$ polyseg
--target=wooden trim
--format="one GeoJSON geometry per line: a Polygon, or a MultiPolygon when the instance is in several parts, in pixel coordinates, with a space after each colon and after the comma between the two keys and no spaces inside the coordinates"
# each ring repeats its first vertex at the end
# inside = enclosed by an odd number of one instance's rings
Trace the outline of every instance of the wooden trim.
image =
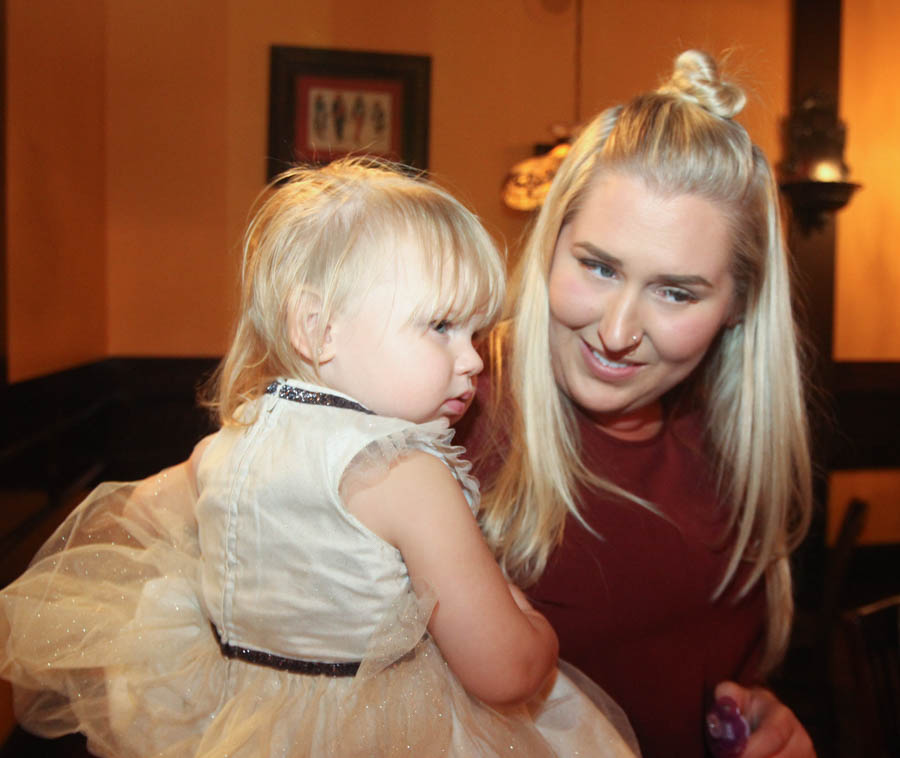
{"type": "Polygon", "coordinates": [[[835,362],[834,367],[834,377],[835,391],[838,393],[850,391],[881,391],[894,392],[900,399],[900,362],[835,362]]]}
{"type": "Polygon", "coordinates": [[[213,427],[207,413],[197,405],[197,387],[216,368],[217,358],[111,358],[0,388],[0,414],[5,419],[0,435],[0,488],[30,488],[52,493],[60,491],[101,462],[104,478],[121,479],[140,478],[187,455],[195,442],[213,427]]]}

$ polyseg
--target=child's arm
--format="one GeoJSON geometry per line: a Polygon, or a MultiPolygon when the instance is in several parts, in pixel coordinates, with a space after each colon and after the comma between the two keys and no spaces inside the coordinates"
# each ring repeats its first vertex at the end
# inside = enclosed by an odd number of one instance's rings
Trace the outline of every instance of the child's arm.
{"type": "Polygon", "coordinates": [[[346,507],[374,532],[399,549],[408,568],[414,590],[419,594],[433,588],[438,601],[428,627],[453,672],[469,692],[485,702],[497,705],[524,701],[537,691],[555,665],[558,653],[558,640],[548,621],[530,606],[520,592],[515,600],[485,541],[457,482],[443,462],[428,453],[415,452],[396,463],[383,480],[349,495],[346,507]]]}
{"type": "Polygon", "coordinates": [[[212,434],[199,442],[188,459],[139,481],[123,506],[123,516],[141,522],[145,528],[160,529],[178,529],[184,522],[195,520],[194,505],[197,493],[197,469],[203,453],[212,439],[212,434]]]}

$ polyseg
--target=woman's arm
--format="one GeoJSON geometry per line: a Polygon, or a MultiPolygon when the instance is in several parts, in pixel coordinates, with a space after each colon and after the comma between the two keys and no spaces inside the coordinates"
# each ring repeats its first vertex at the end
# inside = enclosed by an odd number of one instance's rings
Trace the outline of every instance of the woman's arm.
{"type": "Polygon", "coordinates": [[[487,545],[456,480],[443,462],[428,453],[415,452],[397,462],[382,481],[348,495],[346,507],[374,532],[399,549],[408,568],[414,590],[419,594],[433,590],[438,601],[428,627],[449,665],[468,692],[488,703],[499,705],[524,701],[536,693],[556,664],[559,643],[547,620],[523,599],[516,601],[487,545]]]}

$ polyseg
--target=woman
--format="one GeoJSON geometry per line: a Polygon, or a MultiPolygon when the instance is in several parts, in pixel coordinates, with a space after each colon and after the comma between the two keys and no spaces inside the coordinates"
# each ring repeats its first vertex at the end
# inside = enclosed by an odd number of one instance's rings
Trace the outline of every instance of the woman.
{"type": "Polygon", "coordinates": [[[574,141],[530,233],[513,288],[513,320],[492,346],[494,412],[473,413],[475,428],[462,430],[461,439],[476,459],[484,487],[481,525],[508,575],[523,586],[560,635],[561,654],[602,685],[629,715],[645,756],[703,756],[706,712],[717,698],[732,696],[754,728],[743,757],[813,755],[810,739],[790,711],[764,689],[740,687],[761,681],[786,650],[792,611],[789,555],[807,529],[810,507],[810,468],[805,410],[776,187],[770,166],[734,118],[746,100],[739,89],[720,80],[713,59],[691,50],[678,58],[672,78],[662,89],[600,114],[574,141]]]}

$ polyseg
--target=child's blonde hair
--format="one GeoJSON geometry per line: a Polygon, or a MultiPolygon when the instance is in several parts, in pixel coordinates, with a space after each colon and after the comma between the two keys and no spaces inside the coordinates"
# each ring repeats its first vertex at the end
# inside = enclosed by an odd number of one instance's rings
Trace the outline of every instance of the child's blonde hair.
{"type": "Polygon", "coordinates": [[[423,298],[414,316],[428,315],[435,319],[475,319],[478,328],[489,328],[498,318],[504,296],[504,264],[491,238],[474,214],[446,191],[396,165],[375,159],[355,157],[339,160],[322,167],[296,167],[279,176],[260,197],[259,205],[245,235],[240,312],[232,344],[211,382],[213,396],[210,403],[222,424],[237,423],[236,410],[244,403],[261,395],[272,381],[281,376],[314,382],[318,379],[318,365],[303,358],[291,342],[291,323],[304,297],[316,297],[318,318],[310,341],[320,345],[331,317],[351,305],[386,263],[393,263],[394,241],[411,239],[421,252],[428,281],[422,283],[423,298]]]}
{"type": "Polygon", "coordinates": [[[739,321],[713,342],[692,383],[705,416],[709,445],[722,499],[731,509],[733,549],[716,595],[742,577],[736,593],[742,597],[764,575],[769,599],[769,633],[762,668],[771,667],[785,649],[793,609],[788,554],[808,528],[811,506],[811,470],[799,343],[791,307],[789,262],[781,225],[777,188],[768,161],[734,117],[746,102],[741,90],[720,78],[714,61],[705,54],[690,50],[678,58],[672,78],[662,88],[599,114],[580,134],[560,168],[530,234],[518,271],[509,341],[509,377],[504,383],[519,409],[512,429],[510,450],[493,487],[482,497],[484,531],[508,574],[526,585],[540,576],[554,547],[559,544],[568,512],[580,519],[575,495],[578,485],[598,486],[621,495],[620,489],[585,468],[571,402],[556,386],[549,341],[548,276],[559,232],[579,211],[599,175],[617,173],[641,178],[652,191],[666,195],[689,193],[706,199],[722,210],[732,229],[732,268],[739,321]],[[750,571],[738,571],[745,561],[750,571]]]}

